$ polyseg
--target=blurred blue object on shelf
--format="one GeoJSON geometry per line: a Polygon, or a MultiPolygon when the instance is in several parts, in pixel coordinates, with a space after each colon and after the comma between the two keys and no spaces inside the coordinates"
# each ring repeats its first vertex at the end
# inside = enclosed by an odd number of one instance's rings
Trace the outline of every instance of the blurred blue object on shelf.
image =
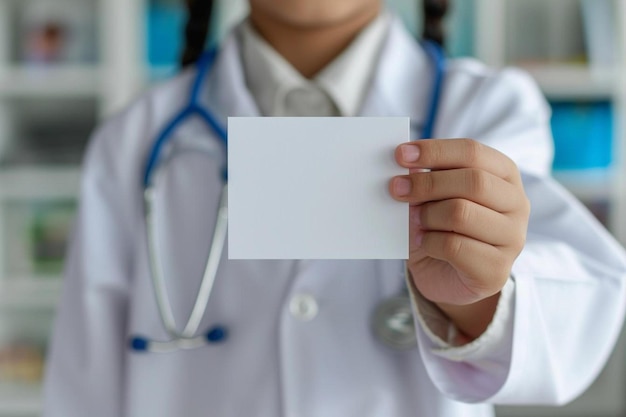
{"type": "Polygon", "coordinates": [[[151,1],[148,9],[147,18],[147,45],[148,61],[151,67],[164,68],[176,68],[178,64],[183,44],[184,28],[186,17],[186,12],[183,1],[151,1]]]}
{"type": "Polygon", "coordinates": [[[562,102],[551,103],[553,111],[551,125],[555,143],[555,157],[553,165],[554,170],[575,170],[595,168],[607,168],[612,162],[613,110],[610,102],[584,102],[580,103],[562,102]]]}

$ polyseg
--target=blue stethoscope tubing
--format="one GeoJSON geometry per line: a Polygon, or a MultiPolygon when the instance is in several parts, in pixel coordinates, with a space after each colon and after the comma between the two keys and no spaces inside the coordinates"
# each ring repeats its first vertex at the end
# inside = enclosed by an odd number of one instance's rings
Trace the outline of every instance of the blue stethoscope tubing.
{"type": "MultiPolygon", "coordinates": [[[[202,55],[197,64],[197,72],[187,104],[180,112],[173,117],[156,138],[148,156],[142,180],[144,195],[144,213],[146,217],[146,229],[152,281],[160,317],[171,340],[159,341],[136,335],[130,338],[130,347],[132,351],[162,353],[185,349],[192,349],[224,341],[228,334],[227,329],[220,325],[213,326],[203,334],[197,334],[200,321],[205,312],[215,279],[226,236],[227,212],[227,169],[225,164],[222,174],[224,184],[221,193],[217,219],[205,270],[194,306],[183,331],[178,331],[166,290],[164,277],[156,255],[155,238],[153,234],[153,189],[155,182],[155,176],[161,162],[160,159],[165,145],[173,139],[175,130],[190,117],[199,116],[226,147],[227,143],[227,131],[209,111],[200,104],[200,92],[217,56],[217,50],[211,50],[202,55]]],[[[444,84],[446,60],[444,52],[440,46],[430,41],[422,41],[421,45],[428,56],[435,73],[428,111],[422,130],[422,139],[432,138],[440,104],[444,84]]]]}

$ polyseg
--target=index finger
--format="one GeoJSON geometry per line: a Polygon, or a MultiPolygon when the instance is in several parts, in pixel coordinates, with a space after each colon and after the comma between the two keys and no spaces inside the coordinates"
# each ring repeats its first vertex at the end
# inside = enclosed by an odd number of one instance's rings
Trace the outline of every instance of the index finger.
{"type": "Polygon", "coordinates": [[[420,169],[441,170],[465,168],[474,168],[484,170],[509,182],[519,182],[519,174],[516,164],[508,157],[502,153],[477,141],[470,139],[429,139],[400,144],[396,149],[395,156],[397,161],[401,166],[411,169],[420,169]]]}

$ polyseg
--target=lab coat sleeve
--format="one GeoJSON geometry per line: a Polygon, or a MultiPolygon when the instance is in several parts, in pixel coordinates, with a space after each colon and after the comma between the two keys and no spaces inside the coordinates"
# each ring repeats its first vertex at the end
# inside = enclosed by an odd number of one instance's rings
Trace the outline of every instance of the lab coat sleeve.
{"type": "Polygon", "coordinates": [[[459,355],[442,354],[441,346],[425,333],[425,326],[417,326],[420,351],[432,381],[445,394],[459,401],[504,404],[563,404],[581,394],[598,375],[609,356],[619,335],[624,317],[626,294],[626,256],[622,248],[580,203],[549,177],[552,149],[548,109],[537,88],[528,76],[517,70],[506,70],[484,80],[467,109],[476,113],[473,124],[467,128],[469,135],[507,154],[518,164],[526,192],[532,206],[526,245],[511,269],[514,288],[509,307],[512,311],[502,337],[491,338],[492,344],[464,352],[454,347],[459,355]]]}
{"type": "Polygon", "coordinates": [[[114,119],[101,129],[92,140],[86,157],[81,190],[79,209],[68,254],[62,298],[58,310],[49,354],[45,378],[43,415],[47,417],[99,417],[122,416],[124,386],[122,373],[124,348],[127,344],[125,334],[127,291],[131,252],[132,229],[122,205],[128,203],[128,197],[122,194],[119,175],[116,169],[116,161],[119,155],[113,151],[112,141],[117,140],[122,136],[114,119]]]}
{"type": "Polygon", "coordinates": [[[453,360],[471,360],[472,356],[477,355],[484,357],[491,357],[490,352],[485,353],[485,348],[495,351],[509,340],[508,333],[512,326],[512,314],[514,290],[514,279],[509,278],[501,291],[496,310],[492,321],[481,336],[467,344],[467,337],[463,335],[446,314],[433,303],[421,295],[411,279],[407,276],[407,285],[412,303],[414,315],[425,334],[432,341],[434,351],[441,356],[453,360]]]}

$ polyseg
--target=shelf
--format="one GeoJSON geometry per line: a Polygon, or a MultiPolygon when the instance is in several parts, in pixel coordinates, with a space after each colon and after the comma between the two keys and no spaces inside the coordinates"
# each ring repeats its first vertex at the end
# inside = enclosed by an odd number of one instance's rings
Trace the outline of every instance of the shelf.
{"type": "Polygon", "coordinates": [[[609,69],[599,70],[592,69],[585,65],[579,64],[532,64],[520,63],[515,65],[527,71],[535,79],[546,96],[551,99],[576,100],[609,100],[615,97],[617,89],[618,72],[609,69]]]}
{"type": "Polygon", "coordinates": [[[43,67],[12,66],[0,69],[0,97],[27,98],[39,98],[43,97],[62,98],[97,98],[100,94],[100,71],[94,65],[68,65],[62,64],[43,67]]]}
{"type": "Polygon", "coordinates": [[[62,285],[62,278],[59,276],[51,276],[49,277],[30,277],[26,278],[20,277],[13,277],[3,278],[0,282],[0,309],[19,309],[24,308],[29,309],[53,309],[57,306],[60,296],[62,285]]]}
{"type": "Polygon", "coordinates": [[[607,167],[602,169],[590,169],[566,171],[555,171],[553,174],[554,178],[579,199],[585,201],[590,201],[611,200],[613,191],[613,183],[614,179],[611,171],[607,167]]]}
{"type": "Polygon", "coordinates": [[[80,178],[80,168],[76,167],[21,167],[19,168],[8,168],[0,169],[0,200],[5,199],[71,199],[76,198],[79,190],[80,178]]]}
{"type": "Polygon", "coordinates": [[[41,414],[42,408],[42,390],[41,385],[37,384],[29,385],[17,385],[13,386],[6,383],[0,383],[0,416],[36,416],[41,414]]]}

